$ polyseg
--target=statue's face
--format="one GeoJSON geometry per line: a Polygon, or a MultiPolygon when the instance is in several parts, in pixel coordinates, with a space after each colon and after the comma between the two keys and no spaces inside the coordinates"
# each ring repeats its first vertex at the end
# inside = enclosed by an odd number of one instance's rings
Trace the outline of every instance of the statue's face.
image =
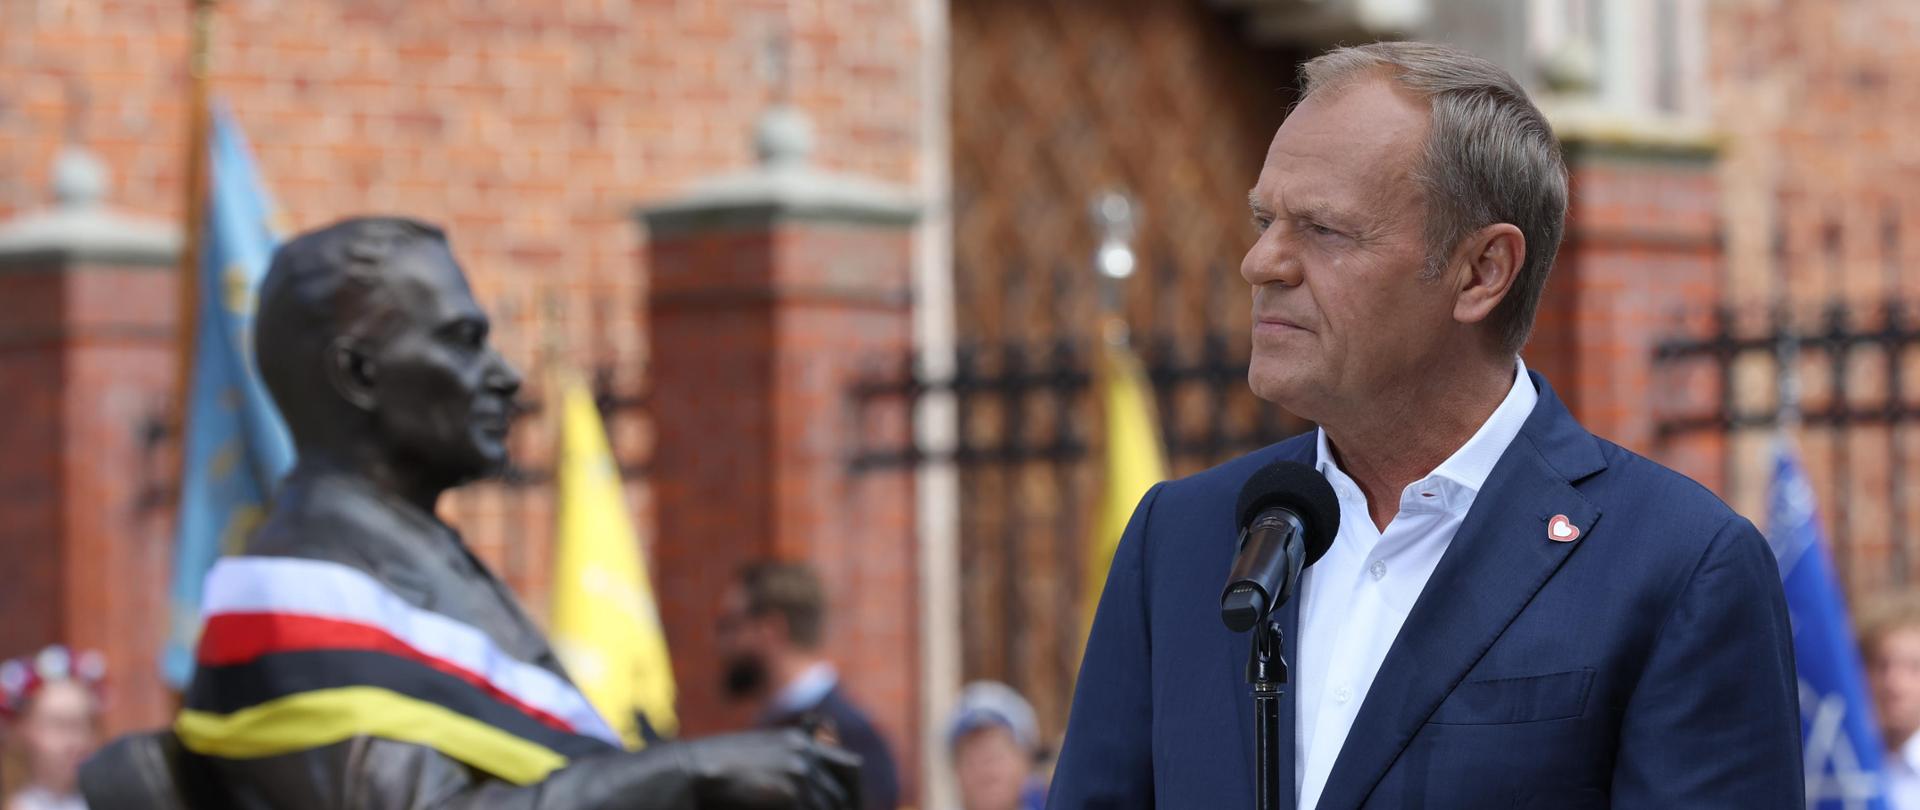
{"type": "Polygon", "coordinates": [[[461,269],[443,244],[420,243],[391,257],[382,270],[392,318],[381,342],[368,350],[370,391],[377,430],[407,463],[426,466],[436,480],[451,485],[497,473],[507,461],[507,438],[513,413],[513,399],[522,381],[517,373],[488,343],[489,320],[474,298],[461,269]]]}

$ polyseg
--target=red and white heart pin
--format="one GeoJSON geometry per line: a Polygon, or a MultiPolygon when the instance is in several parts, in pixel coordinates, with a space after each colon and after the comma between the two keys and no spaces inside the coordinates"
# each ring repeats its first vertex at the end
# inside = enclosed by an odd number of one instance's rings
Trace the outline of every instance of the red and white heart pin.
{"type": "Polygon", "coordinates": [[[1581,530],[1570,522],[1565,514],[1556,514],[1549,520],[1547,533],[1550,540],[1563,543],[1575,541],[1581,535],[1581,530]]]}

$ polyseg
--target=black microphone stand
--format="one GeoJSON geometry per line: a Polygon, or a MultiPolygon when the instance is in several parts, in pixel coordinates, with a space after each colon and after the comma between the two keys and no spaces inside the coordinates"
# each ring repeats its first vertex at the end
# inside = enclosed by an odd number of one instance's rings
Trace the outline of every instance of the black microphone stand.
{"type": "Polygon", "coordinates": [[[1279,735],[1286,732],[1281,727],[1280,701],[1289,675],[1283,652],[1282,628],[1279,621],[1269,616],[1255,628],[1247,675],[1255,703],[1255,726],[1256,810],[1287,810],[1291,805],[1291,790],[1282,790],[1291,787],[1290,768],[1280,761],[1279,735]]]}

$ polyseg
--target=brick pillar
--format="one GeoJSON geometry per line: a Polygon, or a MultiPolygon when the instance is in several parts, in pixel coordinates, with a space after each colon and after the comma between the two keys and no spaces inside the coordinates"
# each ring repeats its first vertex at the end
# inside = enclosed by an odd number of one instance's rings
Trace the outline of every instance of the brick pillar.
{"type": "Polygon", "coordinates": [[[101,650],[108,660],[111,691],[106,720],[109,733],[159,725],[171,714],[169,698],[158,675],[158,651],[166,630],[166,576],[171,567],[170,504],[143,501],[141,490],[176,477],[147,452],[146,430],[170,412],[176,377],[176,235],[172,227],[113,214],[98,203],[105,181],[101,167],[82,151],[68,150],[55,167],[57,207],[0,224],[0,394],[8,403],[0,413],[0,561],[7,569],[0,595],[0,658],[57,642],[101,650]]]}
{"type": "Polygon", "coordinates": [[[1702,433],[1678,442],[1659,442],[1655,427],[1659,409],[1681,404],[1678,398],[1713,394],[1715,383],[1679,385],[1680,377],[1655,377],[1653,360],[1657,342],[1681,326],[1681,316],[1700,317],[1721,299],[1721,253],[1717,217],[1716,152],[1707,142],[1611,130],[1597,135],[1558,122],[1572,182],[1566,237],[1545,292],[1533,339],[1524,353],[1529,365],[1548,375],[1556,391],[1589,430],[1635,451],[1654,456],[1715,489],[1721,488],[1721,437],[1702,433]]]}
{"type": "Polygon", "coordinates": [[[855,414],[847,390],[857,373],[881,360],[894,369],[911,348],[910,268],[914,210],[904,192],[806,167],[807,125],[794,111],[777,107],[760,123],[760,167],[700,185],[680,198],[647,207],[640,213],[648,230],[650,395],[658,438],[651,474],[657,517],[654,567],[680,689],[680,714],[688,735],[745,727],[750,713],[722,701],[713,635],[722,595],[741,564],[763,556],[805,561],[817,567],[831,596],[826,645],[853,696],[871,712],[894,748],[904,775],[912,775],[919,756],[919,646],[913,479],[909,469],[856,472],[849,467],[857,437],[896,443],[908,442],[907,403],[855,414]]]}

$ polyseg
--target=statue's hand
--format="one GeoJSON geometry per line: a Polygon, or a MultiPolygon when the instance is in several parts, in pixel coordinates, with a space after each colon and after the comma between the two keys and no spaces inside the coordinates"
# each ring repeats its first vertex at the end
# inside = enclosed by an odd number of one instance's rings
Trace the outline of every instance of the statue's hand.
{"type": "Polygon", "coordinates": [[[797,808],[808,810],[855,810],[859,807],[858,782],[859,758],[849,752],[817,742],[799,730],[753,732],[690,741],[677,745],[695,785],[694,791],[699,807],[720,810],[751,810],[797,808]]]}

